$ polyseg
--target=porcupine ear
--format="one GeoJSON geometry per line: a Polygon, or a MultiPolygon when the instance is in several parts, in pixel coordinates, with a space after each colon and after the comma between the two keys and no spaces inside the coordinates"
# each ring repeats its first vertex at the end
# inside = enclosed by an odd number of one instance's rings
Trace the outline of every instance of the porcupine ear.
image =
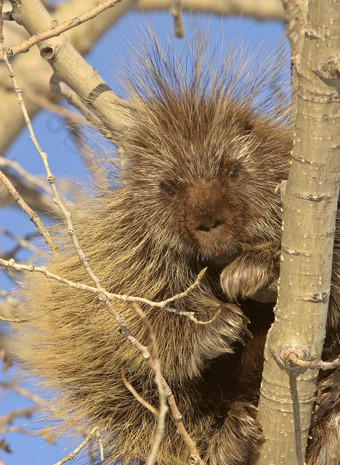
{"type": "Polygon", "coordinates": [[[253,131],[255,123],[255,118],[251,118],[253,117],[251,115],[247,115],[244,121],[243,128],[244,129],[246,133],[250,134],[253,131]]]}

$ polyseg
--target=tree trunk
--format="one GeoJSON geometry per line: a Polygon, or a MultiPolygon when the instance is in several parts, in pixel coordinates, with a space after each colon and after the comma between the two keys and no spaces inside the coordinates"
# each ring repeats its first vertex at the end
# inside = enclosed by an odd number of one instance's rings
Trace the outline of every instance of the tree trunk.
{"type": "Polygon", "coordinates": [[[260,465],[303,464],[312,410],[314,393],[318,374],[317,370],[300,369],[286,363],[296,354],[300,359],[310,360],[321,357],[324,338],[330,289],[333,244],[339,185],[340,155],[339,124],[340,108],[337,88],[339,84],[340,14],[340,0],[310,0],[305,41],[300,63],[296,63],[299,79],[297,115],[294,146],[290,172],[284,196],[283,230],[280,281],[275,321],[268,335],[265,351],[265,364],[261,389],[258,417],[263,427],[265,442],[256,463],[260,465]]]}

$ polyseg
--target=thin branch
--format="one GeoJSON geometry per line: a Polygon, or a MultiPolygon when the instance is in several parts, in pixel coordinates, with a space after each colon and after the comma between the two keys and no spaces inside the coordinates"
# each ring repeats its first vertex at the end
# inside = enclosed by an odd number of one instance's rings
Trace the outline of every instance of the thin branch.
{"type": "Polygon", "coordinates": [[[175,29],[175,36],[178,38],[183,38],[184,36],[184,29],[182,13],[182,6],[183,0],[172,0],[172,4],[169,10],[169,13],[173,16],[175,29]]]}
{"type": "MultiPolygon", "coordinates": [[[[259,0],[255,3],[251,0],[245,0],[237,2],[217,2],[197,0],[195,1],[184,1],[184,8],[188,11],[197,10],[211,12],[216,14],[229,15],[236,15],[251,16],[260,19],[283,19],[283,15],[282,8],[277,1],[272,0],[268,1],[259,0]]],[[[71,19],[67,20],[52,28],[38,34],[35,34],[28,39],[13,47],[7,49],[7,56],[11,57],[19,53],[27,52],[32,47],[42,41],[59,35],[81,24],[94,18],[104,11],[113,7],[122,0],[107,0],[100,3],[94,8],[86,12],[71,19]]],[[[171,0],[167,1],[142,0],[138,3],[137,9],[146,10],[165,9],[171,0]]],[[[183,8],[178,9],[178,3],[182,3],[182,0],[173,0],[173,4],[170,8],[170,14],[174,8],[175,28],[183,34],[175,37],[183,37],[184,31],[181,16],[178,12],[183,8]]],[[[12,19],[12,12],[6,12],[6,19],[12,19]]],[[[0,51],[0,61],[4,60],[4,54],[0,51]]]]}
{"type": "Polygon", "coordinates": [[[296,353],[296,349],[290,353],[287,357],[289,363],[303,368],[307,368],[313,370],[327,370],[334,369],[340,367],[340,354],[335,360],[328,362],[320,360],[321,361],[309,360],[305,360],[298,357],[300,356],[296,353]]]}
{"type": "Polygon", "coordinates": [[[100,457],[101,461],[104,461],[104,451],[103,447],[102,436],[97,428],[96,434],[96,438],[98,442],[100,454],[100,457]]]}
{"type": "Polygon", "coordinates": [[[0,380],[0,385],[2,388],[12,390],[18,394],[37,404],[38,406],[43,407],[48,407],[49,404],[42,398],[34,394],[33,394],[26,389],[19,385],[15,383],[9,382],[1,382],[0,380]]]}
{"type": "Polygon", "coordinates": [[[30,219],[36,226],[43,237],[46,244],[51,250],[55,255],[57,248],[51,236],[43,223],[36,212],[32,210],[20,195],[11,182],[4,173],[4,172],[0,170],[0,180],[6,187],[14,199],[22,209],[29,217],[30,219]]]}
{"type": "MultiPolygon", "coordinates": [[[[11,390],[18,394],[35,403],[37,405],[31,409],[33,410],[36,409],[49,410],[56,418],[60,419],[56,414],[55,410],[51,404],[51,403],[42,398],[37,395],[32,393],[26,389],[19,385],[13,382],[0,382],[0,386],[4,389],[11,390]]],[[[100,451],[100,455],[103,461],[103,450],[102,437],[97,430],[96,439],[98,440],[100,451]]],[[[71,421],[68,421],[64,420],[70,428],[74,428],[75,424],[71,421]]],[[[45,436],[49,435],[49,429],[40,430],[45,436]]],[[[82,431],[80,428],[76,428],[85,436],[87,436],[86,432],[82,431]]]]}
{"type": "Polygon", "coordinates": [[[25,98],[37,104],[42,108],[58,115],[61,117],[71,121],[73,124],[77,124],[88,125],[87,120],[81,115],[74,111],[72,111],[62,106],[50,101],[49,99],[35,92],[33,92],[26,88],[24,91],[25,98]]]}
{"type": "Polygon", "coordinates": [[[144,321],[148,328],[153,350],[153,359],[155,370],[155,380],[158,390],[160,402],[159,412],[157,412],[157,429],[153,443],[152,449],[149,455],[146,465],[152,465],[155,463],[157,454],[165,431],[165,423],[168,407],[166,403],[169,392],[169,387],[164,381],[161,371],[158,346],[155,334],[152,326],[146,315],[143,311],[140,306],[133,302],[130,306],[140,317],[144,321]]]}
{"type": "Polygon", "coordinates": [[[50,80],[50,89],[52,94],[56,96],[62,96],[70,106],[72,106],[78,110],[84,117],[87,122],[92,126],[100,129],[103,133],[106,138],[109,138],[109,130],[101,127],[101,120],[92,112],[88,108],[81,99],[68,85],[63,82],[62,83],[54,73],[50,80]]]}
{"type": "Polygon", "coordinates": [[[4,314],[0,316],[0,320],[5,322],[16,323],[20,323],[28,321],[28,320],[21,318],[11,318],[3,315],[11,315],[11,309],[14,308],[18,307],[19,303],[18,301],[14,299],[12,295],[8,292],[2,289],[0,289],[0,296],[4,298],[7,303],[8,304],[6,304],[2,302],[0,304],[0,309],[4,314]]]}
{"type": "MultiPolygon", "coordinates": [[[[46,215],[50,217],[52,216],[56,218],[60,217],[60,211],[53,205],[50,193],[48,196],[38,188],[31,183],[28,183],[19,176],[11,172],[7,169],[3,169],[6,175],[21,195],[31,207],[40,214],[46,215]]],[[[2,205],[6,205],[17,206],[12,196],[4,185],[0,182],[0,196],[2,200],[2,205]]],[[[70,190],[75,187],[67,181],[61,181],[65,184],[65,188],[70,190]]]]}
{"type": "MultiPolygon", "coordinates": [[[[4,438],[0,439],[0,450],[1,450],[7,453],[12,453],[12,451],[8,443],[3,439],[4,438]]],[[[3,462],[0,458],[0,465],[6,465],[5,462],[3,462]]]]}
{"type": "Polygon", "coordinates": [[[19,409],[15,409],[12,411],[7,415],[3,417],[0,417],[0,428],[5,425],[8,424],[12,423],[16,418],[23,417],[29,418],[37,411],[37,407],[28,407],[30,408],[19,409]]]}
{"type": "MultiPolygon", "coordinates": [[[[57,254],[57,248],[52,238],[39,217],[37,213],[32,210],[21,197],[12,184],[2,171],[0,171],[0,179],[5,185],[15,200],[28,215],[33,223],[36,225],[53,254],[57,254]]],[[[35,139],[31,123],[22,98],[22,92],[16,80],[11,66],[8,60],[7,55],[4,49],[4,42],[2,28],[2,23],[1,21],[0,38],[0,49],[4,51],[4,60],[7,68],[20,104],[22,111],[32,139],[33,140],[35,139]]],[[[2,1],[1,3],[1,11],[2,9],[2,1]]]]}
{"type": "MultiPolygon", "coordinates": [[[[275,20],[284,21],[284,15],[281,2],[277,0],[219,0],[183,0],[183,10],[192,14],[196,12],[213,14],[221,16],[226,16],[235,15],[245,17],[250,17],[259,20],[275,20]]],[[[168,10],[173,0],[139,0],[135,5],[135,10],[140,11],[153,11],[168,10]]]]}
{"type": "Polygon", "coordinates": [[[122,379],[125,386],[136,399],[136,400],[140,403],[146,408],[156,417],[158,417],[159,413],[157,409],[154,407],[148,402],[136,391],[132,385],[127,379],[125,375],[125,371],[126,370],[122,369],[121,374],[122,379]]]}
{"type": "Polygon", "coordinates": [[[2,321],[8,323],[23,323],[29,321],[28,319],[18,318],[10,318],[4,317],[0,315],[0,321],[2,321]]]}
{"type": "Polygon", "coordinates": [[[34,176],[25,170],[18,162],[2,157],[0,157],[0,166],[3,167],[10,168],[14,170],[19,174],[21,178],[25,179],[28,183],[32,184],[34,187],[38,187],[42,189],[43,191],[49,195],[51,195],[48,186],[45,182],[34,176]]]}
{"type": "MultiPolygon", "coordinates": [[[[154,360],[155,372],[155,381],[158,388],[159,395],[160,401],[160,405],[159,414],[157,420],[157,429],[156,434],[154,438],[152,449],[149,455],[146,465],[152,465],[156,462],[156,458],[165,430],[165,424],[166,416],[168,411],[168,407],[166,403],[169,391],[167,383],[163,383],[164,379],[161,373],[161,369],[159,360],[158,358],[154,360]]],[[[186,442],[186,435],[182,435],[184,441],[189,449],[191,455],[196,454],[197,448],[193,451],[191,447],[191,443],[186,442]]],[[[200,463],[199,457],[197,452],[197,463],[200,463]]]]}
{"type": "MultiPolygon", "coordinates": [[[[175,300],[177,300],[181,299],[189,294],[194,288],[198,287],[205,274],[207,270],[207,267],[200,271],[194,283],[189,286],[186,290],[172,297],[167,299],[162,302],[162,306],[165,307],[170,303],[171,303],[175,300]]],[[[192,312],[179,312],[182,314],[192,314],[192,312]]]]}
{"type": "Polygon", "coordinates": [[[5,289],[0,289],[0,296],[4,298],[11,306],[18,306],[19,304],[19,302],[15,299],[14,298],[10,292],[3,290],[5,289]]]}
{"type": "MultiPolygon", "coordinates": [[[[15,241],[19,244],[20,248],[25,248],[37,255],[44,256],[45,256],[45,254],[42,250],[35,246],[31,243],[25,238],[16,235],[12,233],[6,229],[1,226],[0,227],[0,233],[10,238],[15,241]]],[[[1,157],[0,160],[1,162],[1,157]]]]}
{"type": "Polygon", "coordinates": [[[61,460],[54,464],[57,465],[62,465],[67,462],[73,459],[81,450],[81,449],[85,447],[93,437],[97,436],[98,428],[99,427],[94,427],[90,432],[80,444],[71,452],[65,457],[61,460]]]}
{"type": "MultiPolygon", "coordinates": [[[[38,34],[35,34],[28,39],[13,47],[6,50],[7,54],[9,58],[19,53],[27,52],[30,48],[44,40],[57,36],[65,32],[70,29],[75,27],[83,23],[92,19],[107,9],[112,7],[123,0],[105,0],[107,1],[100,2],[97,6],[86,12],[69,20],[67,20],[56,26],[48,30],[38,34]]],[[[0,61],[5,60],[5,53],[0,51],[0,61]]]]}
{"type": "MultiPolygon", "coordinates": [[[[30,90],[30,88],[26,87],[23,92],[25,99],[33,103],[38,105],[42,108],[50,112],[58,115],[63,118],[67,118],[74,122],[78,124],[88,124],[85,118],[81,115],[76,112],[70,110],[52,101],[46,97],[41,94],[39,94],[33,90],[30,90]]],[[[5,83],[0,83],[1,88],[8,92],[13,92],[13,88],[5,83]]]]}
{"type": "MultiPolygon", "coordinates": [[[[20,106],[27,126],[30,134],[30,137],[44,164],[47,175],[47,179],[50,184],[52,191],[54,195],[54,199],[53,199],[58,206],[63,212],[63,203],[57,190],[54,183],[55,179],[50,170],[48,163],[48,159],[47,154],[43,152],[35,136],[29,116],[22,98],[22,91],[14,75],[13,70],[9,62],[6,53],[4,55],[4,59],[10,75],[18,100],[20,106]]],[[[3,49],[3,43],[0,39],[1,48],[3,49]]],[[[55,247],[51,250],[56,252],[55,247]]]]}
{"type": "Polygon", "coordinates": [[[197,324],[204,325],[212,323],[220,313],[220,309],[217,310],[215,314],[210,320],[204,321],[199,320],[194,316],[194,312],[187,312],[171,308],[168,307],[168,304],[175,300],[179,300],[189,294],[194,288],[198,286],[206,271],[204,268],[198,275],[194,283],[183,292],[163,301],[158,302],[149,300],[141,297],[117,294],[108,292],[104,289],[101,289],[78,282],[74,282],[70,280],[57,275],[48,271],[46,267],[42,266],[36,266],[32,264],[18,264],[14,259],[6,260],[0,257],[0,266],[20,271],[37,272],[41,273],[47,277],[69,286],[78,290],[86,290],[94,293],[98,293],[111,300],[117,299],[126,302],[134,302],[143,303],[150,306],[158,308],[187,317],[197,324]]]}
{"type": "MultiPolygon", "coordinates": [[[[122,332],[132,345],[138,349],[142,355],[145,361],[156,375],[156,382],[161,384],[164,391],[174,419],[176,423],[178,432],[182,437],[190,452],[190,464],[195,465],[203,465],[204,463],[200,457],[195,443],[188,433],[184,425],[182,415],[179,410],[172,392],[169,386],[161,373],[156,360],[156,366],[149,352],[147,346],[143,346],[130,332],[121,320],[119,325],[122,332]]],[[[163,410],[162,415],[166,414],[163,410]]]]}
{"type": "Polygon", "coordinates": [[[4,428],[0,428],[0,432],[3,434],[12,433],[19,433],[24,434],[29,436],[40,437],[50,444],[55,444],[55,440],[51,433],[49,429],[45,428],[38,430],[30,430],[22,427],[16,426],[9,426],[4,428]]]}
{"type": "Polygon", "coordinates": [[[5,373],[6,373],[8,369],[12,364],[12,362],[8,354],[4,349],[0,347],[0,359],[1,359],[3,363],[2,372],[5,373]]]}

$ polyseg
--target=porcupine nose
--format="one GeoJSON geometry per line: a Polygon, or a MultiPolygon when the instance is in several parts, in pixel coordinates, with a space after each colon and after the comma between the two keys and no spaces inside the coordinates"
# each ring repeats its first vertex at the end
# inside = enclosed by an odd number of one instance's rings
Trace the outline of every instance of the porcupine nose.
{"type": "Polygon", "coordinates": [[[217,220],[215,221],[208,222],[210,221],[208,221],[204,223],[200,224],[200,226],[196,229],[201,232],[212,233],[216,233],[219,228],[224,225],[224,222],[221,220],[217,220]]]}

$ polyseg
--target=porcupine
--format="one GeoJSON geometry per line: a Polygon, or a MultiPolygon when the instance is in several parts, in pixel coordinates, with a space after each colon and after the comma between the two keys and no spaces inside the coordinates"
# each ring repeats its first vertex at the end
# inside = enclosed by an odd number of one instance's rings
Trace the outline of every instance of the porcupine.
{"type": "MultiPolygon", "coordinates": [[[[75,232],[94,272],[100,277],[102,286],[110,292],[139,296],[158,302],[177,294],[192,284],[203,267],[209,267],[203,282],[186,296],[171,303],[178,312],[142,305],[157,338],[162,372],[173,392],[189,433],[196,443],[202,458],[208,465],[242,465],[247,463],[262,437],[256,414],[263,361],[263,347],[266,333],[273,319],[273,302],[262,302],[256,297],[260,291],[271,287],[278,277],[281,226],[280,195],[275,189],[287,177],[292,139],[291,132],[283,121],[284,107],[273,95],[259,103],[262,87],[270,88],[275,74],[263,76],[265,65],[253,73],[230,56],[222,69],[212,72],[213,64],[204,62],[203,52],[198,50],[189,75],[170,50],[165,53],[154,43],[153,50],[140,59],[138,75],[130,76],[129,91],[131,110],[128,124],[119,136],[119,146],[123,154],[124,168],[119,177],[115,176],[115,163],[105,165],[112,182],[109,187],[97,186],[97,195],[83,201],[74,215],[75,232]],[[197,319],[211,322],[200,326],[180,312],[193,311],[197,319]]],[[[156,418],[128,390],[122,379],[122,373],[141,396],[157,408],[158,400],[153,374],[137,352],[117,330],[117,326],[98,296],[37,275],[26,280],[23,293],[29,322],[19,328],[25,349],[20,356],[32,372],[42,377],[44,388],[57,392],[53,408],[60,418],[71,418],[73,423],[89,430],[96,426],[104,436],[105,464],[120,458],[125,463],[134,458],[145,460],[149,454],[156,429],[156,418]]],[[[319,397],[327,409],[319,409],[323,416],[315,426],[309,454],[309,465],[325,465],[338,432],[330,426],[330,403],[336,409],[339,390],[335,372],[319,397]]],[[[49,272],[92,285],[65,233],[59,232],[59,242],[66,242],[57,258],[48,265],[49,272]]],[[[182,465],[189,461],[189,453],[170,416],[157,457],[157,465],[182,465]]],[[[335,256],[327,345],[330,350],[337,345],[339,286],[339,259],[335,256]]],[[[148,327],[128,305],[114,301],[132,334],[152,351],[148,327]]]]}

